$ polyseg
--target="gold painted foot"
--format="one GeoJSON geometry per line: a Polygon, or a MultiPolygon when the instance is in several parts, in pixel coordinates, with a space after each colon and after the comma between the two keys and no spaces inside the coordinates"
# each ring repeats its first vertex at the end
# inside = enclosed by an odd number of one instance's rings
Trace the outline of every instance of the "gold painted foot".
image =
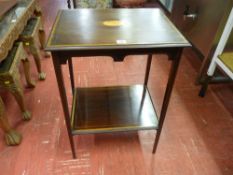
{"type": "Polygon", "coordinates": [[[26,111],[23,112],[23,120],[27,121],[31,119],[31,113],[30,112],[26,110],[26,111]]]}
{"type": "Polygon", "coordinates": [[[42,72],[40,72],[39,75],[39,80],[45,80],[46,78],[46,73],[42,72]]]}
{"type": "Polygon", "coordinates": [[[7,145],[11,146],[18,145],[20,144],[22,139],[22,135],[16,131],[12,129],[13,130],[11,130],[6,133],[5,134],[5,141],[7,145]]]}
{"type": "Polygon", "coordinates": [[[45,56],[46,58],[50,57],[50,52],[46,52],[45,50],[44,54],[44,58],[45,56]]]}

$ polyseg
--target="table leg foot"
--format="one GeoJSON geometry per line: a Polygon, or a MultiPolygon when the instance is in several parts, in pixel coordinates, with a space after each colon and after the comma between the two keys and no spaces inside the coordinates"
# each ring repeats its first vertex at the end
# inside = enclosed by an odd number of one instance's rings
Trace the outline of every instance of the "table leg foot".
{"type": "Polygon", "coordinates": [[[27,121],[31,119],[31,113],[30,112],[26,110],[26,111],[23,112],[23,120],[27,121]]]}
{"type": "Polygon", "coordinates": [[[45,80],[46,78],[46,73],[42,72],[40,72],[39,75],[39,80],[45,80]]]}
{"type": "Polygon", "coordinates": [[[44,53],[44,57],[48,58],[49,56],[50,58],[50,52],[45,51],[44,53]]]}
{"type": "Polygon", "coordinates": [[[211,76],[207,76],[202,84],[201,88],[198,95],[201,97],[204,97],[208,88],[208,85],[212,77],[211,76]]]}
{"type": "Polygon", "coordinates": [[[20,144],[22,139],[22,135],[16,131],[15,130],[11,130],[6,133],[5,134],[5,140],[7,145],[11,146],[18,145],[20,144]]]}

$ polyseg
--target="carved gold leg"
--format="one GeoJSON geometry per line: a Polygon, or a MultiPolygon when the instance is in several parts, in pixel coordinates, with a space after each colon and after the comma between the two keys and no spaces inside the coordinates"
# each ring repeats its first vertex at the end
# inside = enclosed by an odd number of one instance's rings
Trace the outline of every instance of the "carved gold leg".
{"type": "MultiPolygon", "coordinates": [[[[39,34],[39,39],[41,46],[42,49],[44,50],[45,47],[46,37],[44,29],[40,29],[39,32],[38,36],[39,34]]],[[[46,57],[50,57],[50,56],[49,52],[44,51],[44,56],[46,57]]]]}
{"type": "Polygon", "coordinates": [[[30,120],[31,118],[31,113],[26,109],[25,104],[22,88],[19,81],[19,74],[17,71],[18,74],[14,75],[14,80],[13,80],[14,82],[10,84],[8,88],[15,98],[20,108],[23,113],[23,119],[26,120],[30,120]]]}
{"type": "Polygon", "coordinates": [[[46,38],[45,32],[42,28],[42,31],[40,28],[39,33],[39,39],[41,46],[42,49],[46,48],[45,47],[45,42],[46,42],[45,38],[46,38]]]}
{"type": "Polygon", "coordinates": [[[22,59],[20,60],[22,60],[25,76],[25,78],[27,83],[27,87],[30,88],[34,88],[35,86],[35,81],[32,80],[30,74],[30,63],[28,59],[27,55],[23,48],[22,47],[21,53],[22,51],[22,59]]]}
{"type": "Polygon", "coordinates": [[[35,81],[32,80],[30,74],[30,63],[28,59],[28,58],[24,59],[22,61],[25,74],[25,78],[27,83],[27,87],[30,88],[34,88],[35,86],[35,81]]]}
{"type": "MultiPolygon", "coordinates": [[[[35,15],[39,18],[40,18],[39,34],[39,38],[41,46],[41,50],[42,48],[44,51],[46,39],[46,36],[44,28],[44,21],[41,9],[40,8],[36,8],[35,13],[35,15]]],[[[46,57],[50,57],[50,53],[45,51],[44,52],[44,56],[46,57]]]]}
{"type": "Polygon", "coordinates": [[[4,104],[1,98],[0,99],[0,126],[3,130],[5,134],[5,141],[7,145],[17,145],[21,143],[22,138],[21,134],[14,130],[10,127],[9,122],[5,113],[4,106],[4,104]]]}
{"type": "Polygon", "coordinates": [[[41,66],[41,62],[40,57],[41,59],[40,51],[37,43],[35,39],[33,38],[30,43],[29,46],[29,48],[34,58],[36,64],[37,70],[39,74],[39,80],[45,80],[46,76],[46,75],[43,71],[42,73],[41,66]]]}
{"type": "Polygon", "coordinates": [[[39,31],[38,36],[39,34],[39,39],[41,46],[42,50],[43,49],[45,48],[46,36],[43,23],[43,18],[41,13],[38,13],[39,25],[39,31]]]}
{"type": "Polygon", "coordinates": [[[36,16],[41,18],[41,22],[43,26],[44,24],[44,20],[41,8],[40,6],[37,6],[34,12],[35,16],[36,16]]]}

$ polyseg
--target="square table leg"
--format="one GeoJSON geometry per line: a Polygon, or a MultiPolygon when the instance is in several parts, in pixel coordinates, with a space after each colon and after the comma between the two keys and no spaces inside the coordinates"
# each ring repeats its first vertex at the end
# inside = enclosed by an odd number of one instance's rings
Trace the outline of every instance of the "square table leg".
{"type": "Polygon", "coordinates": [[[61,63],[60,63],[58,54],[53,53],[52,56],[55,72],[58,85],[61,99],[63,110],[65,117],[66,127],[67,125],[67,130],[71,147],[72,151],[73,158],[76,158],[75,146],[74,144],[73,137],[71,129],[70,116],[68,107],[68,103],[65,88],[64,81],[62,72],[61,67],[61,63]]]}
{"type": "Polygon", "coordinates": [[[71,85],[72,91],[73,96],[74,94],[75,85],[74,81],[73,68],[72,58],[68,59],[69,72],[70,76],[71,85]]]}
{"type": "Polygon", "coordinates": [[[181,57],[183,48],[179,48],[172,54],[170,55],[174,58],[172,58],[172,63],[171,67],[167,84],[164,97],[161,111],[159,119],[159,123],[158,127],[152,152],[155,153],[157,148],[158,143],[162,129],[165,118],[171,95],[175,80],[181,57]]]}
{"type": "Polygon", "coordinates": [[[153,55],[151,54],[149,54],[147,60],[147,62],[145,74],[144,85],[147,86],[148,81],[149,77],[150,69],[153,55]]]}

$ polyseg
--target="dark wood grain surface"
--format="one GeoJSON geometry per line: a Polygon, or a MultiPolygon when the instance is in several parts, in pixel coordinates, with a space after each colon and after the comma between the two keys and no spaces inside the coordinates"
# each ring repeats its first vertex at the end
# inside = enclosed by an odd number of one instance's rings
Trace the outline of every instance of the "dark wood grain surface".
{"type": "Polygon", "coordinates": [[[84,49],[108,47],[113,48],[111,47],[121,48],[127,46],[132,48],[155,47],[157,48],[166,45],[166,47],[183,46],[189,46],[188,42],[168,19],[161,10],[155,8],[153,9],[86,9],[64,10],[59,11],[59,13],[48,41],[47,50],[53,50],[66,49],[71,50],[84,49]]]}
{"type": "Polygon", "coordinates": [[[148,92],[146,88],[142,85],[136,85],[132,86],[119,86],[107,87],[85,88],[77,88],[73,108],[72,118],[73,133],[77,134],[96,133],[104,132],[121,131],[129,131],[143,129],[157,129],[158,122],[156,114],[148,92]]]}

